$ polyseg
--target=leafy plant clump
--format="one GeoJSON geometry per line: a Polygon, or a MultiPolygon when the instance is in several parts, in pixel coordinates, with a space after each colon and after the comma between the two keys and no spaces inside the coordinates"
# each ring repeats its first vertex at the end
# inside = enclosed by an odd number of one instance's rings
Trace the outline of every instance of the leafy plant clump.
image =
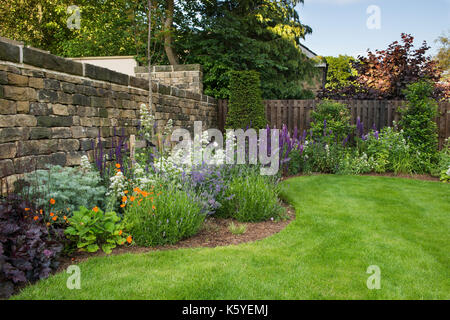
{"type": "Polygon", "coordinates": [[[445,143],[440,153],[439,154],[439,162],[437,168],[439,177],[442,182],[450,182],[450,138],[448,138],[445,143]]]}
{"type": "Polygon", "coordinates": [[[15,287],[42,279],[47,278],[50,274],[58,265],[58,257],[64,246],[57,241],[53,240],[47,229],[36,216],[32,214],[33,211],[28,204],[16,195],[10,195],[0,201],[0,297],[7,297],[13,293],[15,287]]]}
{"type": "Polygon", "coordinates": [[[245,224],[236,224],[233,222],[231,222],[228,228],[230,232],[234,235],[240,235],[244,234],[247,230],[247,225],[245,224]]]}
{"type": "Polygon", "coordinates": [[[120,219],[115,212],[107,212],[105,213],[97,207],[90,210],[82,206],[79,210],[74,212],[72,217],[69,220],[69,227],[66,228],[65,233],[68,237],[77,243],[77,248],[83,251],[92,252],[96,252],[101,248],[105,253],[109,254],[118,245],[123,245],[126,241],[129,243],[133,242],[131,236],[125,237],[120,219]]]}
{"type": "Polygon", "coordinates": [[[227,128],[240,129],[250,128],[261,129],[265,127],[267,122],[265,116],[265,111],[262,99],[260,85],[260,77],[258,73],[254,71],[235,71],[231,73],[229,108],[226,123],[227,128]]]}
{"type": "MultiPolygon", "coordinates": [[[[437,115],[437,103],[432,99],[433,89],[432,83],[422,81],[408,86],[405,92],[406,98],[408,102],[406,108],[401,110],[402,117],[399,123],[403,130],[409,142],[420,157],[425,167],[429,164],[437,162],[438,150],[437,146],[438,144],[437,125],[434,119],[437,115]]],[[[422,169],[426,171],[427,167],[422,169]]]]}
{"type": "Polygon", "coordinates": [[[311,127],[313,131],[314,137],[321,136],[328,136],[340,142],[342,142],[352,131],[354,129],[350,122],[351,115],[347,106],[340,103],[329,101],[325,101],[316,106],[316,110],[311,113],[313,121],[311,127]]]}
{"type": "Polygon", "coordinates": [[[124,222],[127,230],[132,234],[136,244],[144,246],[154,246],[168,244],[173,244],[185,238],[195,235],[199,230],[205,218],[204,207],[198,200],[197,202],[195,195],[190,195],[185,191],[178,189],[167,187],[157,191],[153,188],[148,191],[145,191],[135,188],[132,195],[123,197],[123,206],[125,206],[124,222]]]}
{"type": "Polygon", "coordinates": [[[252,174],[247,176],[237,177],[230,181],[229,185],[226,191],[226,197],[223,201],[221,207],[217,209],[216,214],[218,217],[229,218],[233,218],[241,222],[253,222],[264,221],[272,218],[277,219],[283,216],[284,211],[278,200],[278,189],[277,185],[269,180],[270,178],[256,174],[252,174]]]}
{"type": "Polygon", "coordinates": [[[55,203],[50,210],[44,210],[47,212],[67,212],[66,215],[70,216],[72,212],[82,206],[87,207],[91,205],[101,205],[105,198],[106,188],[101,185],[101,179],[99,173],[95,171],[86,169],[56,166],[52,166],[47,170],[38,170],[27,175],[25,185],[20,192],[24,196],[32,201],[37,207],[49,209],[49,200],[54,199],[55,203]]]}

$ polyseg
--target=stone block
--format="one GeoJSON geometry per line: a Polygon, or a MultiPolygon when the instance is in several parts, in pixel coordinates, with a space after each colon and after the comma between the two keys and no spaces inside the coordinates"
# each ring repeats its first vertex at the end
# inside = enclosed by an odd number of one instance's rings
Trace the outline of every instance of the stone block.
{"type": "Polygon", "coordinates": [[[37,125],[37,121],[36,117],[32,115],[22,114],[18,114],[14,116],[15,122],[15,126],[24,127],[33,127],[37,125]]]}
{"type": "Polygon", "coordinates": [[[37,102],[33,102],[29,104],[29,113],[32,115],[38,115],[36,116],[43,115],[49,115],[51,112],[51,110],[47,103],[37,102]]]}
{"type": "Polygon", "coordinates": [[[30,129],[30,139],[34,140],[45,139],[50,139],[51,137],[51,130],[50,128],[42,127],[35,127],[30,129]]]}
{"type": "Polygon", "coordinates": [[[15,143],[2,143],[4,144],[0,144],[0,159],[6,159],[13,158],[15,157],[17,152],[17,148],[15,143]]]}
{"type": "Polygon", "coordinates": [[[9,176],[15,173],[14,165],[12,160],[8,159],[9,160],[0,160],[0,178],[2,178],[8,176],[9,176]]]}
{"type": "Polygon", "coordinates": [[[8,76],[8,81],[9,85],[23,86],[27,86],[28,84],[28,77],[12,73],[9,73],[8,76]]]}
{"type": "Polygon", "coordinates": [[[58,140],[58,151],[76,151],[80,148],[80,144],[79,140],[75,139],[62,139],[58,140]]]}
{"type": "Polygon", "coordinates": [[[32,88],[26,87],[8,86],[4,86],[4,97],[7,98],[14,100],[21,101],[36,101],[37,97],[36,91],[32,88]]]}
{"type": "Polygon", "coordinates": [[[30,48],[24,47],[23,50],[23,63],[27,64],[48,69],[81,76],[83,75],[83,67],[81,63],[60,57],[47,53],[30,48]]]}
{"type": "Polygon", "coordinates": [[[6,42],[0,41],[0,60],[15,62],[19,63],[20,61],[20,51],[19,47],[6,42]]]}
{"type": "Polygon", "coordinates": [[[16,104],[15,102],[10,100],[0,99],[0,114],[15,114],[16,112],[16,104]]]}
{"type": "Polygon", "coordinates": [[[38,126],[47,127],[69,127],[73,124],[72,117],[70,116],[38,116],[37,118],[37,122],[38,126]]]}
{"type": "Polygon", "coordinates": [[[58,138],[63,139],[72,138],[73,136],[72,131],[70,127],[55,127],[51,128],[51,137],[54,138],[58,138]]]}
{"type": "Polygon", "coordinates": [[[44,80],[41,78],[30,78],[29,81],[29,86],[38,89],[43,89],[44,87],[44,80]]]}

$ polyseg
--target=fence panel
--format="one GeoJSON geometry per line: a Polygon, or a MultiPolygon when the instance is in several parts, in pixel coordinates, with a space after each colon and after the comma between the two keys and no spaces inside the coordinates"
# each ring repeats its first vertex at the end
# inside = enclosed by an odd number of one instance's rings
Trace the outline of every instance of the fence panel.
{"type": "MultiPolygon", "coordinates": [[[[284,123],[287,127],[291,133],[296,127],[300,133],[310,128],[311,114],[319,100],[264,100],[265,111],[269,126],[272,128],[280,128],[284,123]]],[[[404,101],[392,100],[340,100],[339,102],[346,104],[350,110],[352,124],[356,124],[358,116],[363,123],[365,131],[370,130],[374,124],[378,130],[385,126],[392,126],[394,121],[398,123],[400,116],[398,109],[404,105],[404,101]]],[[[438,126],[439,144],[439,148],[442,148],[446,138],[450,137],[450,102],[441,102],[438,109],[439,113],[436,120],[438,126]]],[[[228,108],[228,100],[219,100],[218,105],[218,123],[219,129],[223,131],[225,127],[228,108]]]]}

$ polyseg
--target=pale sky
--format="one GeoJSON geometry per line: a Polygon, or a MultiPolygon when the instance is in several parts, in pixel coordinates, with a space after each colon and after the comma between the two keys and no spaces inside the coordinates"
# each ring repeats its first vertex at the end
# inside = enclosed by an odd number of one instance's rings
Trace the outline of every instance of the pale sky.
{"type": "MultiPolygon", "coordinates": [[[[437,44],[433,41],[446,31],[450,32],[450,0],[305,0],[304,4],[297,7],[302,23],[309,25],[314,31],[301,42],[320,56],[345,54],[354,56],[366,54],[367,49],[385,49],[392,41],[399,40],[402,32],[412,34],[415,38],[415,47],[419,47],[425,39],[432,48],[427,53],[436,54],[437,44]],[[367,13],[367,9],[375,4],[379,9],[380,29],[367,28],[367,21],[374,12],[367,13]]],[[[372,20],[375,24],[378,20],[372,20]]]]}

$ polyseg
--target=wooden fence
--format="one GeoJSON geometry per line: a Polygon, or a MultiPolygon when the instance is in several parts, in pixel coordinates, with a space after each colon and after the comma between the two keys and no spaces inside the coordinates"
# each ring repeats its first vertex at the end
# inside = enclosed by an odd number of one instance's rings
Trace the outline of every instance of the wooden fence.
{"type": "MultiPolygon", "coordinates": [[[[309,129],[311,118],[310,113],[321,100],[264,100],[266,116],[271,128],[280,128],[285,123],[291,133],[295,127],[301,132],[309,129]]],[[[351,113],[351,123],[355,124],[359,115],[366,132],[375,125],[377,129],[387,126],[392,126],[393,121],[399,122],[400,116],[397,110],[405,104],[405,101],[382,100],[341,100],[340,102],[348,105],[351,113]]],[[[446,138],[450,137],[450,102],[441,102],[439,105],[439,114],[436,120],[439,130],[439,148],[441,148],[446,138]]],[[[218,100],[218,121],[219,129],[224,130],[228,108],[228,100],[218,100]]]]}

